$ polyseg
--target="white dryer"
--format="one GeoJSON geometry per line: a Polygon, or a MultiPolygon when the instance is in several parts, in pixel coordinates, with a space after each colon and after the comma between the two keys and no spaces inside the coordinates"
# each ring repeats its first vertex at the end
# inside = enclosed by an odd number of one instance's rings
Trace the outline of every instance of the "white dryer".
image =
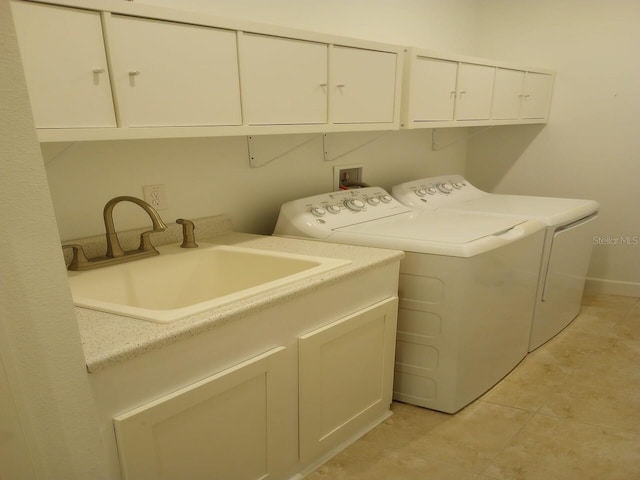
{"type": "Polygon", "coordinates": [[[415,209],[457,213],[499,214],[519,218],[536,219],[546,226],[545,242],[541,260],[536,301],[532,315],[532,324],[529,351],[533,351],[565,328],[579,313],[592,247],[593,221],[598,215],[599,204],[591,200],[496,194],[487,193],[475,187],[461,175],[448,175],[415,180],[392,187],[392,195],[402,203],[415,209]]]}
{"type": "Polygon", "coordinates": [[[502,379],[527,354],[531,317],[537,284],[537,276],[544,237],[543,226],[538,222],[522,218],[462,213],[419,212],[402,205],[381,188],[369,187],[317,195],[282,204],[274,234],[339,243],[404,250],[405,256],[400,265],[398,328],[394,383],[394,399],[453,414],[478,397],[502,379]]]}

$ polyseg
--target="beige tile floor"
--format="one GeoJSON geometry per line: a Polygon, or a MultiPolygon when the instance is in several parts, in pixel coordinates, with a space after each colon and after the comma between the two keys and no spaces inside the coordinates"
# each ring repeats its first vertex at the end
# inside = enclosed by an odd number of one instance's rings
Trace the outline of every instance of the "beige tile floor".
{"type": "Polygon", "coordinates": [[[393,416],[308,476],[305,480],[424,480],[640,480],[640,300],[632,297],[599,295],[584,297],[581,313],[564,331],[529,355],[501,382],[479,399],[453,416],[397,402],[392,405],[393,416]]]}

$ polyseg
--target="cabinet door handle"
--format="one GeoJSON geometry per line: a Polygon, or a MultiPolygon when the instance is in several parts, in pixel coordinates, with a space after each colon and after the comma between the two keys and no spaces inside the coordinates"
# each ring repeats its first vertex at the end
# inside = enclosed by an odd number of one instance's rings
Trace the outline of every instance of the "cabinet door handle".
{"type": "Polygon", "coordinates": [[[467,91],[460,91],[459,94],[459,98],[462,98],[463,94],[467,93],[467,91]]]}
{"type": "Polygon", "coordinates": [[[136,71],[138,70],[134,71],[129,71],[128,75],[129,74],[131,76],[135,76],[140,75],[140,71],[136,71]]]}
{"type": "Polygon", "coordinates": [[[341,88],[345,87],[345,84],[337,84],[336,86],[337,88],[341,88]]]}
{"type": "Polygon", "coordinates": [[[327,87],[327,83],[322,83],[318,85],[321,87],[327,87]]]}
{"type": "Polygon", "coordinates": [[[100,74],[105,72],[105,69],[103,68],[94,68],[93,71],[94,74],[100,74]]]}

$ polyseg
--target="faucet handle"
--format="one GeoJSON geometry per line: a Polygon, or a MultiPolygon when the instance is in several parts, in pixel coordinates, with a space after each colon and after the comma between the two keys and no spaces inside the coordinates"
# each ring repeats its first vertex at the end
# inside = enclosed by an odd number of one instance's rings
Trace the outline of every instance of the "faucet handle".
{"type": "Polygon", "coordinates": [[[63,250],[68,248],[72,249],[72,259],[67,268],[69,270],[84,270],[90,263],[86,256],[83,246],[79,244],[67,244],[62,246],[63,250]]]}
{"type": "Polygon", "coordinates": [[[189,220],[180,218],[176,220],[176,223],[182,225],[183,235],[183,241],[180,248],[196,248],[199,246],[195,241],[195,233],[194,235],[195,226],[193,222],[189,220]]]}

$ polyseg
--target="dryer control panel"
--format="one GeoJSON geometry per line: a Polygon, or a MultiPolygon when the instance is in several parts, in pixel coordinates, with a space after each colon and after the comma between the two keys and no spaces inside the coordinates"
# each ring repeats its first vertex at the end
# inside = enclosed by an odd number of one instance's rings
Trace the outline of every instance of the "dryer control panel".
{"type": "Polygon", "coordinates": [[[282,205],[274,233],[278,235],[299,236],[315,238],[324,238],[330,235],[334,229],[400,214],[411,213],[412,209],[403,205],[395,199],[386,191],[379,187],[368,187],[359,189],[342,190],[299,199],[282,205]]]}
{"type": "Polygon", "coordinates": [[[392,187],[392,193],[394,197],[402,203],[411,207],[421,209],[430,209],[435,210],[442,207],[450,206],[487,195],[487,193],[480,190],[469,183],[465,178],[460,175],[446,175],[442,176],[419,179],[397,185],[392,187]]]}

